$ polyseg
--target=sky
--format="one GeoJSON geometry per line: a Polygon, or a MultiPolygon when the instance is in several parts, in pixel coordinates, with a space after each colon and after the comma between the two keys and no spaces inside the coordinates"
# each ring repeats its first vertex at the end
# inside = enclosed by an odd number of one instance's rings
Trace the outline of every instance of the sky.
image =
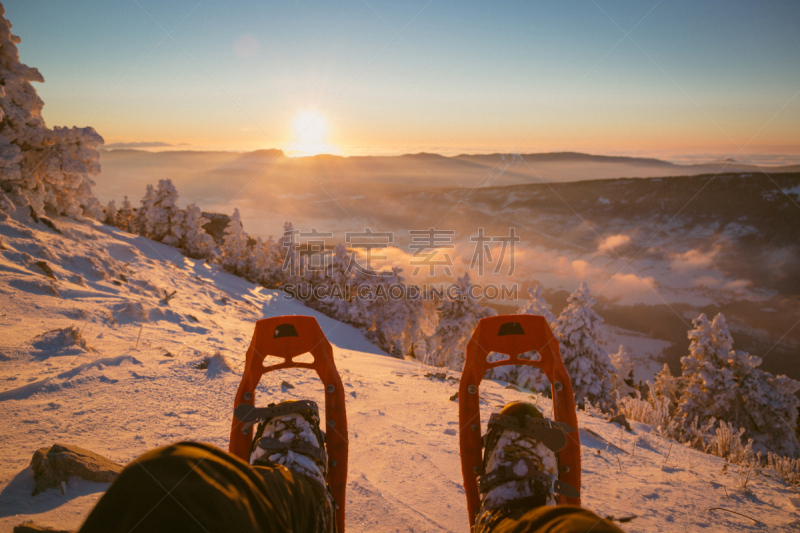
{"type": "Polygon", "coordinates": [[[6,15],[23,41],[19,46],[22,62],[39,69],[47,82],[35,86],[45,103],[44,118],[49,126],[93,126],[108,143],[167,143],[169,149],[248,151],[279,148],[296,157],[323,152],[344,155],[385,155],[425,151],[452,155],[460,153],[573,151],[696,160],[732,157],[743,162],[800,162],[800,2],[651,0],[641,1],[578,0],[557,2],[436,0],[368,1],[144,0],[119,1],[5,0],[6,15]]]}

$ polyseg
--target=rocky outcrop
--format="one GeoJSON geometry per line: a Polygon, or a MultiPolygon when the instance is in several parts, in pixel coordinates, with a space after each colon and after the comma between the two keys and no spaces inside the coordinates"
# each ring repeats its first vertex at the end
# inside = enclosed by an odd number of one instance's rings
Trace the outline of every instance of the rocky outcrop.
{"type": "Polygon", "coordinates": [[[57,488],[71,476],[77,476],[90,481],[109,483],[113,480],[123,467],[95,453],[73,445],[54,444],[50,449],[42,448],[35,452],[31,461],[31,465],[36,483],[33,496],[50,488],[57,488]]]}

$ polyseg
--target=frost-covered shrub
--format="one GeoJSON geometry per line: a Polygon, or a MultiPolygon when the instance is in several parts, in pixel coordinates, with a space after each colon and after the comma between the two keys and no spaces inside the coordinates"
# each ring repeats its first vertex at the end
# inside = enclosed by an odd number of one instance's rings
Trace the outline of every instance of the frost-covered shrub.
{"type": "Polygon", "coordinates": [[[92,190],[94,183],[89,176],[100,173],[98,148],[104,140],[91,128],[47,128],[41,113],[44,104],[30,82],[45,82],[37,69],[26,66],[20,62],[17,46],[21,39],[11,33],[11,23],[4,18],[4,8],[0,5],[0,125],[0,188],[17,206],[30,206],[37,215],[44,215],[47,210],[78,219],[84,214],[96,218],[102,218],[102,212],[92,190]]]}
{"type": "Polygon", "coordinates": [[[617,399],[617,408],[618,412],[625,415],[626,419],[638,421],[658,427],[666,427],[670,419],[669,412],[670,400],[662,396],[658,396],[653,393],[653,389],[651,384],[651,394],[649,400],[643,399],[640,392],[636,390],[636,397],[626,396],[619,395],[617,399]]]}
{"type": "Polygon", "coordinates": [[[738,430],[731,424],[721,420],[720,423],[709,440],[706,446],[706,451],[720,457],[727,458],[732,462],[737,464],[751,460],[754,456],[752,448],[752,441],[748,441],[747,444],[743,444],[744,427],[738,430]]]}
{"type": "Polygon", "coordinates": [[[768,452],[766,461],[765,462],[766,467],[774,470],[790,485],[795,486],[800,485],[800,458],[793,459],[768,452]]]}
{"type": "Polygon", "coordinates": [[[603,320],[592,308],[596,301],[591,297],[588,287],[584,282],[568,297],[568,304],[557,319],[555,333],[560,343],[561,355],[571,379],[576,401],[587,398],[607,409],[613,405],[611,376],[615,371],[608,354],[600,344],[606,336],[603,320]]]}

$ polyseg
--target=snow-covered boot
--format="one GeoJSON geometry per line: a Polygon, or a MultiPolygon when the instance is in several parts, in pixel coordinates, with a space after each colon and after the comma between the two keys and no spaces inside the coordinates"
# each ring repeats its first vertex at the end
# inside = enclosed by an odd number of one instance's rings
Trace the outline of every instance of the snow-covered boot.
{"type": "Polygon", "coordinates": [[[288,400],[266,408],[263,421],[259,425],[254,438],[249,462],[254,465],[282,465],[317,481],[324,487],[326,486],[328,457],[324,446],[325,438],[319,426],[319,411],[316,403],[309,400],[292,401],[288,400]]]}
{"type": "Polygon", "coordinates": [[[490,417],[487,434],[483,437],[484,453],[482,474],[478,479],[481,502],[475,524],[475,530],[480,531],[518,508],[532,509],[544,505],[556,505],[555,491],[563,492],[572,488],[558,481],[559,466],[556,452],[564,448],[567,436],[559,424],[546,419],[536,407],[527,402],[512,402],[490,417]]]}
{"type": "Polygon", "coordinates": [[[332,497],[327,485],[327,472],[328,456],[325,449],[325,435],[320,429],[319,409],[315,402],[308,400],[287,400],[258,410],[258,417],[261,421],[257,429],[251,450],[250,463],[255,466],[270,466],[281,465],[309,479],[315,486],[310,490],[320,498],[320,505],[316,507],[318,514],[313,522],[318,532],[325,533],[334,531],[335,527],[334,506],[332,497]]]}

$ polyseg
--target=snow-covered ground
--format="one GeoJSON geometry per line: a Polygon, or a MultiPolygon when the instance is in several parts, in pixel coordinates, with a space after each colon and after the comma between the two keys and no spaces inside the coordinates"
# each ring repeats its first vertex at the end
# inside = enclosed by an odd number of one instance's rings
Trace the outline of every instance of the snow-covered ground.
{"type": "MultiPolygon", "coordinates": [[[[57,442],[79,445],[124,464],[150,448],[184,440],[202,440],[227,449],[233,399],[255,319],[286,314],[315,315],[334,347],[336,361],[346,387],[350,443],[347,514],[348,532],[403,531],[469,531],[458,451],[457,404],[448,399],[457,389],[458,374],[449,371],[447,380],[424,376],[433,369],[384,355],[352,328],[285,299],[280,291],[265,290],[204,263],[182,257],[175,249],[106,226],[56,219],[61,236],[43,224],[0,221],[0,528],[3,532],[28,519],[55,527],[77,528],[108,485],[71,479],[64,494],[52,489],[32,498],[33,480],[28,464],[34,451],[57,442]],[[201,371],[197,364],[219,350],[233,369],[215,364],[201,371]],[[37,262],[46,261],[56,280],[47,277],[37,262]]],[[[634,434],[580,412],[584,505],[604,516],[639,516],[623,527],[629,531],[797,531],[800,527],[800,497],[771,471],[756,469],[743,490],[738,467],[657,436],[648,425],[634,423],[634,434]],[[712,508],[724,508],[744,516],[712,508]]],[[[308,398],[323,403],[320,383],[313,373],[296,370],[265,375],[258,389],[257,404],[292,398],[308,398]],[[281,388],[284,379],[295,388],[281,388]]],[[[481,389],[483,430],[490,413],[512,400],[531,400],[550,411],[550,401],[505,387],[505,383],[486,381],[481,389]]]]}

